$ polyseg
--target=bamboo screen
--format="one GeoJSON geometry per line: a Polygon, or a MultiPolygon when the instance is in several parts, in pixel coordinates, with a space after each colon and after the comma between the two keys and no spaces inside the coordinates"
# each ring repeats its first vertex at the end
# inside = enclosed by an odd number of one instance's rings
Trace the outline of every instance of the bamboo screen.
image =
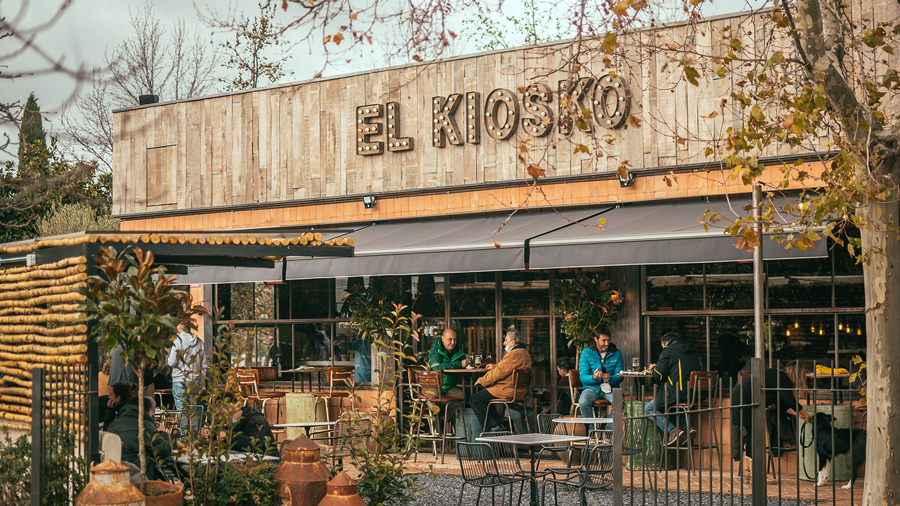
{"type": "MultiPolygon", "coordinates": [[[[85,315],[76,311],[83,296],[75,291],[86,284],[86,257],[71,257],[52,263],[32,266],[0,269],[0,374],[0,425],[21,430],[30,430],[32,408],[32,368],[39,367],[47,371],[45,388],[49,398],[83,398],[80,394],[86,391],[87,365],[87,325],[74,322],[85,315]]],[[[49,407],[53,415],[66,418],[83,429],[84,409],[80,402],[45,401],[45,408],[49,407]]]]}

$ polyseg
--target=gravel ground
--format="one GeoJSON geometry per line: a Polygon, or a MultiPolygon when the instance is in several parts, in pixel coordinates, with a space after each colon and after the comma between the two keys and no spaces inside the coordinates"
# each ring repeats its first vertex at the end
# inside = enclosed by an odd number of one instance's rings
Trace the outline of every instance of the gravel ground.
{"type": "MultiPolygon", "coordinates": [[[[659,493],[655,502],[652,492],[644,492],[643,503],[640,490],[636,490],[632,501],[631,490],[626,489],[624,501],[625,506],[671,506],[677,504],[686,506],[690,505],[705,506],[749,506],[753,503],[750,496],[745,497],[703,493],[681,494],[680,497],[673,491],[659,493]]],[[[460,491],[463,485],[463,480],[460,476],[450,475],[424,475],[419,475],[418,485],[421,489],[415,502],[416,506],[454,506],[458,503],[460,491]]],[[[613,502],[612,490],[588,491],[587,497],[589,506],[612,506],[613,502]]],[[[576,506],[580,504],[576,489],[569,487],[559,487],[559,506],[576,506]]],[[[479,489],[466,485],[462,502],[463,506],[474,506],[479,489]]],[[[490,504],[490,489],[483,490],[480,504],[486,505],[490,504]]],[[[530,494],[529,487],[526,483],[521,505],[529,504],[530,494]]],[[[783,499],[780,504],[784,506],[798,506],[796,499],[783,499]]],[[[778,499],[768,498],[768,506],[779,506],[778,499]]],[[[552,489],[547,489],[548,504],[553,504],[552,489]]],[[[497,505],[502,504],[500,488],[497,488],[497,505]]],[[[799,506],[811,505],[813,501],[800,501],[799,506]]],[[[514,491],[518,499],[518,486],[514,491]]],[[[539,500],[541,492],[538,488],[539,500]]],[[[503,500],[508,500],[503,494],[503,500]]]]}

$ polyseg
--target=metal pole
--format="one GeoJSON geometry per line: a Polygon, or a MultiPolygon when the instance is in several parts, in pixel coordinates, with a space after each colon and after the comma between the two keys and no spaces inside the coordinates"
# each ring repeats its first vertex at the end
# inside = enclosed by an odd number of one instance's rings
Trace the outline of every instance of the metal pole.
{"type": "Polygon", "coordinates": [[[751,362],[753,397],[752,415],[752,493],[754,506],[763,506],[767,503],[766,488],[764,439],[765,435],[764,370],[765,336],[764,307],[763,230],[761,221],[762,191],[760,184],[755,184],[753,190],[753,203],[756,231],[758,235],[759,244],[753,251],[754,306],[754,315],[755,359],[751,362]]]}
{"type": "Polygon", "coordinates": [[[43,488],[43,449],[42,440],[43,416],[44,378],[44,369],[35,367],[32,371],[32,436],[31,459],[31,502],[32,506],[41,506],[41,492],[43,488]]]}
{"type": "Polygon", "coordinates": [[[613,389],[613,400],[612,404],[613,420],[612,434],[613,452],[613,506],[623,506],[623,472],[622,468],[623,444],[623,417],[624,401],[622,389],[618,387],[613,389]]]}

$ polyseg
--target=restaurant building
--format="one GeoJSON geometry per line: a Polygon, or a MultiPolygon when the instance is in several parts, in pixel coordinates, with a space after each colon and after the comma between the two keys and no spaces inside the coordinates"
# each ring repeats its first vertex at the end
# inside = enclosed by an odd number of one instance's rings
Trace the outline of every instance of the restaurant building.
{"type": "MultiPolygon", "coordinates": [[[[696,345],[707,368],[715,369],[724,354],[717,337],[727,331],[749,339],[753,332],[752,253],[735,248],[733,238],[699,224],[707,209],[742,212],[751,192],[704,151],[710,133],[741,122],[741,112],[719,106],[733,92],[734,80],[705,75],[695,87],[665,64],[665,55],[641,51],[647,32],[621,38],[629,56],[605,63],[596,55],[569,96],[593,112],[587,133],[559,122],[559,88],[566,88],[568,44],[551,43],[240,92],[149,105],[115,111],[113,212],[130,231],[321,231],[324,237],[354,237],[354,258],[290,258],[272,268],[191,267],[182,278],[199,296],[220,306],[250,346],[248,365],[270,365],[270,348],[277,342],[287,369],[306,359],[307,324],[316,323],[335,345],[353,338],[343,305],[348,286],[380,276],[395,277],[408,291],[405,301],[426,318],[423,352],[444,327],[455,329],[468,353],[498,354],[504,328],[517,327],[526,337],[535,367],[534,385],[554,391],[557,357],[574,355],[553,312],[553,285],[577,269],[588,269],[607,279],[623,298],[613,336],[628,363],[635,356],[645,365],[657,359],[659,336],[676,329],[696,345]],[[537,189],[525,169],[529,162],[547,170],[537,189]],[[619,178],[615,171],[627,161],[630,176],[619,178]]],[[[765,240],[767,351],[772,358],[848,363],[852,356],[865,353],[866,337],[862,269],[844,250],[822,239],[806,253],[765,240]]],[[[682,44],[715,45],[724,27],[739,28],[749,48],[765,36],[766,11],[705,20],[696,29],[679,25],[658,29],[654,35],[682,44]]],[[[780,164],[802,160],[811,175],[823,170],[811,152],[774,144],[760,161],[767,164],[763,180],[777,184],[782,178],[780,164]]],[[[334,347],[333,360],[350,359],[351,352],[334,347]]],[[[797,198],[798,186],[791,186],[783,198],[797,198]]]]}

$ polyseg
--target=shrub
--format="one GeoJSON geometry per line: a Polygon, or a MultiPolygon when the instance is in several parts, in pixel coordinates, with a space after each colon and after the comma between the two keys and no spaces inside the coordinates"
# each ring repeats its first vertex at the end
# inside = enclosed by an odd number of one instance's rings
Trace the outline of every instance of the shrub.
{"type": "Polygon", "coordinates": [[[120,221],[110,216],[109,212],[99,212],[94,208],[82,203],[71,203],[73,204],[54,205],[50,213],[38,219],[35,224],[38,235],[42,237],[89,231],[118,231],[120,227],[120,221]]]}

